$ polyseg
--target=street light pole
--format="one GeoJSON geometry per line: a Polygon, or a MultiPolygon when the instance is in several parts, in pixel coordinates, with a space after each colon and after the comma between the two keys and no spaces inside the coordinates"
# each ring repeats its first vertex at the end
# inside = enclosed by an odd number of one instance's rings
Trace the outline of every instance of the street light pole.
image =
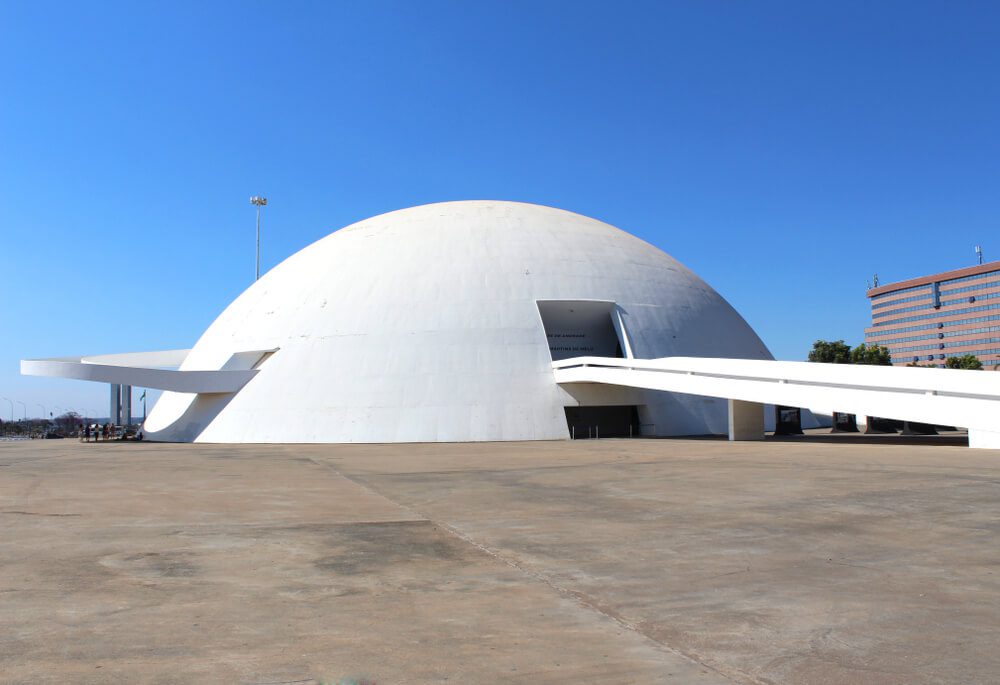
{"type": "Polygon", "coordinates": [[[27,418],[26,413],[26,405],[24,402],[20,401],[16,401],[17,403],[22,405],[24,414],[24,420],[26,421],[27,418]]]}
{"type": "Polygon", "coordinates": [[[11,421],[13,424],[14,418],[14,404],[12,400],[6,397],[1,398],[5,400],[10,403],[11,417],[11,421]]]}
{"type": "Polygon", "coordinates": [[[259,280],[260,272],[260,217],[261,207],[267,205],[267,198],[260,196],[250,196],[250,203],[256,206],[256,262],[255,281],[259,280]]]}

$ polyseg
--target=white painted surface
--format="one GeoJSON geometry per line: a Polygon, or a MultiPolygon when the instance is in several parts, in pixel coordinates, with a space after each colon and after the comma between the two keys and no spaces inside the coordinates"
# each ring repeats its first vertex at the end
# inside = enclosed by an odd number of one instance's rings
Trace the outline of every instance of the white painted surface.
{"type": "Polygon", "coordinates": [[[638,404],[644,435],[727,434],[727,400],[785,405],[969,427],[972,445],[999,447],[1000,375],[962,371],[776,362],[742,318],[709,286],[665,253],[607,224],[562,210],[510,202],[477,201],[427,205],[375,217],[344,228],[293,255],[245,291],[212,324],[193,349],[22,361],[22,372],[166,389],[146,422],[146,437],[163,440],[218,442],[391,442],[555,439],[568,437],[564,406],[638,404]],[[629,359],[583,358],[553,364],[538,305],[540,301],[584,301],[613,315],[613,332],[629,359]]]}
{"type": "Polygon", "coordinates": [[[152,367],[170,367],[175,368],[181,365],[189,353],[189,348],[179,350],[170,350],[146,352],[137,352],[81,356],[79,360],[84,363],[103,364],[123,366],[152,367]]]}
{"type": "MultiPolygon", "coordinates": [[[[164,393],[146,421],[146,436],[152,439],[215,442],[380,442],[560,439],[569,436],[563,407],[579,402],[554,382],[548,345],[536,304],[537,300],[601,300],[617,303],[632,355],[643,358],[684,355],[770,359],[767,348],[730,305],[697,276],[657,248],[600,221],[552,208],[497,200],[426,205],[378,216],[337,231],[285,260],[245,291],[210,326],[181,365],[181,371],[219,370],[235,351],[280,348],[236,395],[211,400],[192,394],[164,393]]],[[[654,424],[657,435],[726,433],[726,404],[723,400],[634,390],[642,423],[654,424]]],[[[612,404],[621,392],[597,386],[585,401],[612,404]]]]}
{"type": "Polygon", "coordinates": [[[189,350],[172,350],[170,351],[114,354],[27,360],[21,360],[21,374],[28,375],[58,377],[191,393],[236,393],[255,375],[256,371],[231,366],[220,370],[171,370],[159,367],[180,365],[189,350]]]}
{"type": "Polygon", "coordinates": [[[969,446],[973,448],[994,449],[1000,450],[1000,432],[987,430],[969,429],[969,446]]]}
{"type": "Polygon", "coordinates": [[[969,427],[971,447],[1000,446],[996,439],[1000,421],[1000,375],[978,371],[826,364],[798,362],[673,357],[649,360],[580,357],[552,363],[557,383],[569,385],[602,383],[617,386],[714,396],[738,400],[802,407],[809,407],[903,420],[969,427]]]}

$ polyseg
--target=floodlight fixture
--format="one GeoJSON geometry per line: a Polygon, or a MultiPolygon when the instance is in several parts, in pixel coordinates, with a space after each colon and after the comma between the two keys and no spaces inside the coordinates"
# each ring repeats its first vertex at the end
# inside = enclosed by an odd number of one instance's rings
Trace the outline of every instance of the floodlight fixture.
{"type": "Polygon", "coordinates": [[[259,280],[260,272],[260,208],[267,205],[267,197],[254,195],[250,197],[250,203],[256,206],[256,260],[255,281],[259,280]]]}

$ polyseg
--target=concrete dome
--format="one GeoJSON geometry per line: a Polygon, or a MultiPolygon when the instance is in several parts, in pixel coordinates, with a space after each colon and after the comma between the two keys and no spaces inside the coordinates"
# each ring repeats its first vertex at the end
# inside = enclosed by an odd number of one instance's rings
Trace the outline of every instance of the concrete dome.
{"type": "Polygon", "coordinates": [[[717,292],[670,256],[639,239],[600,221],[549,207],[502,201],[467,201],[426,205],[375,216],[337,231],[289,257],[241,294],[208,328],[182,364],[182,371],[257,367],[257,375],[235,395],[164,392],[146,421],[146,434],[151,439],[214,442],[395,442],[560,439],[569,437],[572,423],[565,407],[631,407],[645,434],[677,435],[727,432],[725,400],[594,385],[565,389],[554,383],[551,360],[586,354],[643,358],[690,356],[772,359],[765,346],[741,317],[717,292]]]}

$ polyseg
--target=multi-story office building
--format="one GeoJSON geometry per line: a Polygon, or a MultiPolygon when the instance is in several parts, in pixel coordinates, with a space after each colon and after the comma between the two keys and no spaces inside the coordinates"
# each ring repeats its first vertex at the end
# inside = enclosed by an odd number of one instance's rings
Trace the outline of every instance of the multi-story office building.
{"type": "Polygon", "coordinates": [[[872,325],[866,329],[866,343],[888,347],[894,365],[918,364],[943,367],[948,357],[972,354],[979,358],[985,369],[993,370],[1000,365],[1000,260],[872,288],[867,292],[872,308],[872,325]]]}

